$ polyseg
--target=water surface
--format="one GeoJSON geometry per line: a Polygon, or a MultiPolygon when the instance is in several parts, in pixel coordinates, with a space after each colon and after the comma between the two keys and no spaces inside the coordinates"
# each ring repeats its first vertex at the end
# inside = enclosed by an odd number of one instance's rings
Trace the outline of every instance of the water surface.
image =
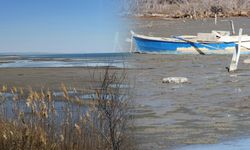
{"type": "Polygon", "coordinates": [[[192,145],[181,148],[177,148],[176,150],[249,150],[250,146],[250,138],[245,138],[247,139],[241,139],[229,141],[224,142],[217,144],[213,144],[197,145],[192,145]]]}
{"type": "Polygon", "coordinates": [[[108,66],[117,67],[119,68],[128,67],[128,65],[125,61],[125,59],[131,54],[127,53],[108,53],[86,54],[28,54],[30,53],[14,55],[6,53],[2,53],[1,55],[0,53],[0,68],[19,68],[40,67],[103,67],[108,66]]]}

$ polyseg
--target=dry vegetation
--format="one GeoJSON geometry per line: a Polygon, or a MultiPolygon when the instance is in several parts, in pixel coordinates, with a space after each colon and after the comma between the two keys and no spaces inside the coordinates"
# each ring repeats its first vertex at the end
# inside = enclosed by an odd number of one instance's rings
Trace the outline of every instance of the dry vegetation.
{"type": "Polygon", "coordinates": [[[197,18],[214,17],[215,12],[216,13],[222,17],[235,16],[250,16],[250,0],[128,0],[130,1],[125,4],[129,5],[126,7],[129,8],[130,12],[131,13],[138,16],[149,16],[162,17],[183,18],[197,18]]]}
{"type": "Polygon", "coordinates": [[[129,113],[130,105],[130,99],[128,89],[123,89],[122,86],[126,80],[126,76],[125,72],[120,75],[116,73],[110,73],[109,69],[107,68],[104,74],[100,76],[99,86],[94,88],[94,92],[91,99],[85,99],[80,96],[83,94],[90,94],[88,93],[81,93],[75,89],[73,93],[70,93],[66,86],[62,85],[62,93],[59,97],[54,95],[52,91],[48,90],[35,91],[31,89],[27,92],[20,88],[3,86],[0,92],[0,144],[1,150],[29,150],[33,149],[56,150],[111,150],[135,149],[132,136],[129,129],[130,128],[131,114],[129,113]]]}

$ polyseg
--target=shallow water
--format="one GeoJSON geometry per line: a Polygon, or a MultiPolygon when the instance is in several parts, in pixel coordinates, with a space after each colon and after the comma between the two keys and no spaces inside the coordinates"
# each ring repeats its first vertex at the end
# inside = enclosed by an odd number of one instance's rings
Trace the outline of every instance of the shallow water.
{"type": "Polygon", "coordinates": [[[175,149],[178,150],[249,150],[250,146],[250,139],[248,138],[244,139],[241,139],[235,140],[224,142],[218,144],[214,144],[198,145],[192,145],[180,148],[175,149]]]}
{"type": "Polygon", "coordinates": [[[129,67],[128,63],[126,63],[125,59],[131,55],[128,53],[120,53],[100,54],[96,53],[98,54],[36,54],[38,55],[32,54],[21,54],[17,55],[5,54],[0,54],[0,68],[30,68],[37,67],[35,68],[50,67],[103,67],[108,66],[120,68],[125,68],[129,67]]]}
{"type": "Polygon", "coordinates": [[[234,73],[228,73],[226,68],[230,63],[232,55],[208,55],[204,56],[198,55],[135,55],[134,66],[139,68],[135,71],[134,69],[130,74],[136,78],[136,88],[135,92],[136,110],[135,114],[137,129],[137,133],[142,149],[169,149],[178,145],[203,144],[219,143],[220,141],[234,137],[248,136],[250,127],[250,70],[249,64],[244,64],[243,60],[249,57],[246,55],[241,57],[238,71],[234,73]],[[187,77],[190,83],[178,84],[166,84],[162,83],[162,79],[166,77],[187,77]]]}

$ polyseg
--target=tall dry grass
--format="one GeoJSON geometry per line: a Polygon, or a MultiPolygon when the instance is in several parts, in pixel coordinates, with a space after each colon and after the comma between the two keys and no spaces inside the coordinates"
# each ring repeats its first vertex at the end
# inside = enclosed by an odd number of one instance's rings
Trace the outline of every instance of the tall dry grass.
{"type": "Polygon", "coordinates": [[[142,15],[160,15],[161,14],[166,17],[187,17],[196,18],[213,17],[215,12],[216,13],[217,13],[221,16],[249,16],[250,14],[250,0],[128,0],[130,1],[126,3],[130,6],[127,6],[129,12],[133,14],[142,15]],[[220,8],[218,9],[222,11],[217,12],[213,11],[216,10],[213,8],[220,8]]]}
{"type": "Polygon", "coordinates": [[[48,90],[34,91],[31,87],[28,92],[20,88],[3,86],[0,91],[0,146],[2,150],[31,150],[35,149],[48,150],[111,150],[135,149],[132,135],[129,128],[131,127],[130,100],[128,88],[122,88],[122,85],[126,82],[126,76],[125,72],[121,74],[111,73],[107,67],[104,74],[101,75],[98,82],[99,84],[93,88],[92,98],[88,99],[81,97],[82,94],[90,94],[80,92],[74,89],[73,92],[69,92],[69,89],[63,84],[61,88],[61,96],[55,96],[51,90],[47,89],[48,90]]]}

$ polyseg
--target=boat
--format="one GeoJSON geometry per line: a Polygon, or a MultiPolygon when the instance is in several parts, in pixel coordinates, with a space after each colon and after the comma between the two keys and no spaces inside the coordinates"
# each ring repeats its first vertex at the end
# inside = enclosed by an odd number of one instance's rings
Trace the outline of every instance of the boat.
{"type": "MultiPolygon", "coordinates": [[[[210,33],[199,33],[196,35],[190,35],[174,36],[168,37],[170,38],[149,36],[137,34],[131,31],[132,37],[132,43],[135,43],[135,48],[134,52],[143,53],[155,53],[178,54],[232,54],[238,41],[239,37],[234,35],[230,35],[230,31],[213,31],[210,33]]],[[[246,35],[242,35],[241,39],[242,41],[242,46],[245,48],[240,52],[250,54],[250,36],[246,35]]],[[[131,47],[133,50],[133,45],[131,47]]]]}

